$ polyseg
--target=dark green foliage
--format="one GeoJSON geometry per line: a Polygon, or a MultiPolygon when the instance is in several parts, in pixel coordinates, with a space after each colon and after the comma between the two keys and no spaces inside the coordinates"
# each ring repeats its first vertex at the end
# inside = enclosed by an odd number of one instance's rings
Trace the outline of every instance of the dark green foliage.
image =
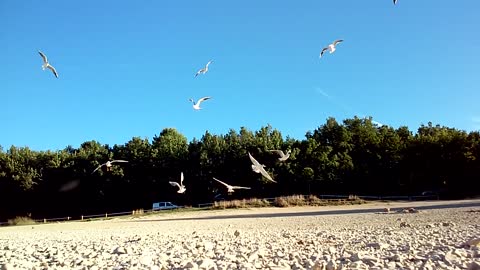
{"type": "Polygon", "coordinates": [[[199,139],[194,139],[190,142],[175,129],[167,128],[163,130],[151,140],[134,137],[123,145],[103,145],[96,141],[85,142],[77,149],[71,146],[59,151],[33,151],[26,147],[11,147],[5,151],[0,145],[0,219],[4,221],[13,217],[32,214],[34,218],[84,215],[144,208],[148,209],[154,201],[169,201],[181,205],[192,205],[214,201],[215,196],[220,194],[227,200],[308,194],[407,195],[418,195],[425,191],[439,192],[443,198],[461,198],[478,195],[480,191],[480,133],[476,131],[470,133],[429,123],[420,127],[415,135],[406,127],[395,128],[375,125],[370,118],[354,118],[339,123],[333,118],[328,118],[326,123],[307,133],[304,140],[296,140],[288,137],[284,139],[281,133],[269,125],[253,132],[242,126],[238,132],[232,129],[225,135],[217,135],[207,132],[199,139]],[[278,183],[269,183],[259,174],[252,171],[248,151],[262,164],[278,183]],[[213,181],[213,176],[233,185],[248,186],[252,190],[239,190],[229,195],[224,187],[213,181]],[[181,171],[185,176],[186,194],[179,194],[168,182],[179,181],[181,171]],[[111,159],[124,159],[130,162],[114,164],[109,171],[104,167],[91,174],[97,166],[111,159]],[[277,154],[267,151],[272,149],[291,150],[290,158],[285,162],[279,162],[277,154]]]}

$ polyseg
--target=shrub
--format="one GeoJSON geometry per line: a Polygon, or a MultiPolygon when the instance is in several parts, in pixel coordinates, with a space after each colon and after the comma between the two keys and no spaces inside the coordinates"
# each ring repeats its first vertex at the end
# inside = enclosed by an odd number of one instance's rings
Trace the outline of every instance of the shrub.
{"type": "Polygon", "coordinates": [[[18,216],[13,219],[8,219],[8,225],[14,226],[17,225],[32,225],[37,223],[30,217],[26,216],[18,216]]]}

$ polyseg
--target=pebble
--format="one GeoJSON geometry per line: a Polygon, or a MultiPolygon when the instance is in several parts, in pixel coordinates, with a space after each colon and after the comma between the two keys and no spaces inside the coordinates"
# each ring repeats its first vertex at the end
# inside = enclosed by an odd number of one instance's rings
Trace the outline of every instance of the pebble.
{"type": "MultiPolygon", "coordinates": [[[[23,269],[86,269],[90,270],[109,269],[133,269],[144,270],[182,269],[207,270],[234,269],[304,269],[327,270],[356,269],[457,269],[480,270],[480,216],[454,208],[419,211],[413,208],[405,208],[408,214],[392,215],[361,214],[282,217],[262,218],[260,223],[253,213],[252,218],[232,219],[227,218],[193,220],[186,218],[176,220],[174,215],[165,220],[160,216],[148,216],[149,223],[122,219],[104,221],[59,223],[35,226],[35,230],[22,226],[1,228],[0,233],[0,270],[23,269]]],[[[191,216],[208,214],[209,213],[182,213],[191,216]]],[[[226,209],[224,213],[239,213],[232,210],[226,209]]]]}

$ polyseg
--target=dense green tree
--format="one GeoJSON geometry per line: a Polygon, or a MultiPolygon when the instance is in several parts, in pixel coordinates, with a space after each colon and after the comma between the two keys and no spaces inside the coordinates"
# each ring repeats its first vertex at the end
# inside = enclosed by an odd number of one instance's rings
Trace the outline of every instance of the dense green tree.
{"type": "Polygon", "coordinates": [[[374,124],[371,118],[354,118],[341,121],[331,118],[311,132],[307,132],[303,141],[281,136],[281,132],[267,125],[254,132],[242,126],[239,131],[231,129],[224,135],[212,134],[207,130],[200,139],[193,138],[189,143],[186,137],[173,128],[165,128],[150,141],[146,138],[134,137],[123,145],[110,146],[93,140],[82,143],[78,149],[70,146],[58,151],[33,151],[27,147],[10,147],[5,151],[0,145],[0,203],[7,206],[0,209],[0,219],[31,213],[33,217],[50,217],[119,211],[150,207],[152,202],[169,200],[178,204],[192,204],[210,202],[220,193],[231,198],[262,197],[296,194],[313,194],[418,195],[425,191],[439,192],[443,198],[460,198],[478,195],[480,186],[480,131],[467,132],[430,123],[420,126],[415,134],[404,126],[397,128],[374,124]],[[276,184],[268,182],[259,174],[252,171],[248,153],[252,154],[276,180],[276,184]],[[216,177],[234,185],[249,186],[252,190],[242,190],[228,196],[224,188],[211,178],[216,177]],[[180,181],[180,172],[184,173],[187,190],[186,194],[178,194],[168,181],[180,181]],[[104,167],[92,173],[96,167],[112,159],[127,159],[129,163],[117,163],[108,170],[104,167]],[[276,149],[292,152],[288,161],[280,162],[276,154],[270,151],[276,149]]]}

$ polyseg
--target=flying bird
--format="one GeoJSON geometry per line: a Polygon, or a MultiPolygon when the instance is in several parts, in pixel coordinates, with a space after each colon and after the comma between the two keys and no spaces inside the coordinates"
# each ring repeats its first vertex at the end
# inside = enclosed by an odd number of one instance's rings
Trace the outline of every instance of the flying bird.
{"type": "Polygon", "coordinates": [[[181,174],[180,185],[179,183],[170,181],[169,184],[173,186],[176,186],[180,189],[176,192],[179,193],[184,193],[186,191],[186,187],[183,184],[184,176],[182,171],[181,174]]]}
{"type": "Polygon", "coordinates": [[[103,166],[106,166],[107,167],[107,171],[110,171],[113,163],[128,163],[128,161],[124,160],[111,160],[113,161],[108,161],[105,163],[98,166],[92,173],[92,174],[103,166]]]}
{"type": "Polygon", "coordinates": [[[397,0],[393,0],[394,6],[397,2],[397,0]]]}
{"type": "Polygon", "coordinates": [[[47,68],[51,70],[56,78],[58,78],[58,74],[55,68],[49,64],[47,56],[40,51],[38,51],[43,60],[44,64],[42,66],[42,70],[46,70],[44,69],[47,68]]]}
{"type": "Polygon", "coordinates": [[[262,164],[260,164],[249,152],[248,154],[250,159],[252,163],[252,170],[257,173],[261,173],[264,177],[271,181],[277,183],[273,179],[264,168],[266,166],[262,164]]]}
{"type": "Polygon", "coordinates": [[[252,189],[249,187],[233,186],[226,183],[213,177],[213,179],[222,184],[227,188],[227,192],[230,193],[234,192],[234,189],[252,189]]]}
{"type": "Polygon", "coordinates": [[[274,152],[278,154],[280,157],[277,159],[280,161],[286,161],[290,156],[291,150],[287,150],[286,154],[281,150],[269,150],[270,152],[274,152]]]}
{"type": "Polygon", "coordinates": [[[204,101],[209,100],[207,99],[211,99],[211,97],[203,97],[201,98],[196,102],[191,98],[188,100],[193,103],[193,107],[195,110],[199,110],[203,108],[200,108],[200,104],[204,101]]]}
{"type": "Polygon", "coordinates": [[[327,47],[323,48],[320,54],[319,58],[321,58],[323,55],[325,51],[330,50],[330,54],[332,54],[336,49],[336,45],[341,42],[343,42],[343,40],[341,39],[337,40],[336,39],[333,43],[328,45],[327,47]]]}
{"type": "Polygon", "coordinates": [[[203,69],[202,67],[200,70],[199,69],[195,75],[196,78],[199,74],[204,74],[208,72],[208,68],[209,66],[213,61],[214,60],[210,60],[206,65],[203,69]]]}

